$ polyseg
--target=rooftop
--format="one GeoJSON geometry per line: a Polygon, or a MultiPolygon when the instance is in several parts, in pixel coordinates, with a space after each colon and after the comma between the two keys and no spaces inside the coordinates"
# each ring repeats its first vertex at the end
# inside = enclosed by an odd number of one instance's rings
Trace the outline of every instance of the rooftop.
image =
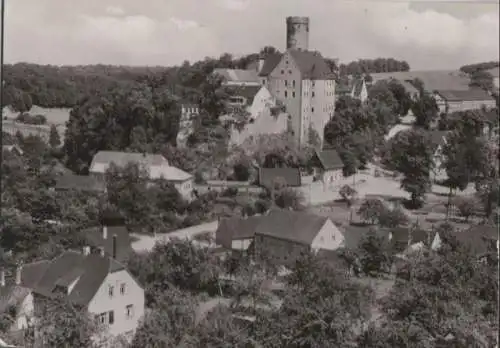
{"type": "Polygon", "coordinates": [[[285,167],[283,168],[260,168],[259,173],[259,185],[266,187],[270,187],[277,178],[281,178],[285,180],[287,186],[296,187],[301,187],[301,176],[299,168],[289,168],[285,167]]]}
{"type": "Polygon", "coordinates": [[[131,163],[137,163],[146,167],[155,166],[168,165],[168,161],[161,155],[157,154],[143,153],[137,153],[114,151],[98,151],[95,155],[92,161],[90,169],[91,172],[98,169],[98,164],[105,165],[109,165],[114,162],[118,167],[123,167],[131,163]]]}
{"type": "Polygon", "coordinates": [[[376,73],[370,74],[374,83],[380,80],[386,80],[392,78],[402,81],[412,81],[418,78],[424,83],[424,87],[426,91],[431,93],[437,90],[468,90],[470,79],[468,75],[457,70],[436,70],[434,71],[414,71],[402,72],[376,73]]]}
{"type": "Polygon", "coordinates": [[[337,151],[333,149],[327,149],[323,150],[320,151],[316,150],[315,151],[315,159],[317,159],[324,170],[328,170],[339,169],[343,168],[343,162],[339,155],[337,151]]]}
{"type": "Polygon", "coordinates": [[[226,81],[235,82],[259,83],[259,79],[258,76],[257,71],[253,70],[233,69],[228,69],[218,68],[214,69],[214,73],[219,75],[223,77],[226,81]]]}
{"type": "Polygon", "coordinates": [[[481,89],[474,88],[476,89],[462,90],[437,90],[436,92],[444,99],[448,101],[490,101],[494,100],[488,93],[481,89]]]}

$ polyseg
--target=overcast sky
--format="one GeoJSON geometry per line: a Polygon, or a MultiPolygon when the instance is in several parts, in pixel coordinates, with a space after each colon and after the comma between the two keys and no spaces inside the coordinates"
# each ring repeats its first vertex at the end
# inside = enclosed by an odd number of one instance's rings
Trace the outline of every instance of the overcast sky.
{"type": "Polygon", "coordinates": [[[22,61],[46,64],[91,64],[95,63],[133,65],[174,65],[186,60],[194,61],[207,56],[219,56],[224,52],[239,54],[256,52],[267,44],[283,50],[285,45],[285,17],[291,15],[310,16],[310,49],[318,49],[325,57],[339,58],[342,63],[361,58],[392,57],[407,60],[413,69],[456,68],[464,64],[489,60],[499,60],[499,4],[486,4],[472,0],[467,3],[415,3],[375,0],[115,0],[6,0],[5,45],[5,60],[9,63],[22,61]]]}

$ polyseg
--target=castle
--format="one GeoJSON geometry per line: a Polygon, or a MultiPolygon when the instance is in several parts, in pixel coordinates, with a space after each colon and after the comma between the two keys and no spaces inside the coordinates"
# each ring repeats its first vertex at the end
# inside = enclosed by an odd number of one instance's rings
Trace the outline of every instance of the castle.
{"type": "Polygon", "coordinates": [[[224,77],[228,86],[252,86],[259,85],[266,88],[285,107],[289,117],[289,131],[298,145],[302,147],[310,142],[310,137],[316,134],[319,147],[323,145],[324,129],[328,121],[333,117],[335,105],[335,83],[334,76],[329,66],[320,53],[309,50],[309,17],[287,17],[286,22],[286,51],[260,57],[258,62],[254,62],[245,70],[217,69],[216,73],[224,77]]]}

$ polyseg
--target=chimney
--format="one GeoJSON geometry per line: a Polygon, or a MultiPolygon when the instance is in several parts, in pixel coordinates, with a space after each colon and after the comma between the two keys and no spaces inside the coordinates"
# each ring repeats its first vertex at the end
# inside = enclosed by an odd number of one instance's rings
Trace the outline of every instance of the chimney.
{"type": "Polygon", "coordinates": [[[115,233],[112,238],[112,258],[115,259],[116,259],[117,253],[117,236],[115,233]]]}
{"type": "Polygon", "coordinates": [[[2,267],[0,277],[0,284],[3,288],[6,284],[5,279],[5,271],[2,267]]]}
{"type": "Polygon", "coordinates": [[[107,227],[108,226],[104,225],[102,231],[102,236],[104,240],[107,239],[107,233],[108,235],[107,227]]]}
{"type": "Polygon", "coordinates": [[[21,263],[17,265],[16,272],[16,276],[15,281],[16,285],[20,285],[21,283],[22,267],[23,267],[21,263]]]}
{"type": "Polygon", "coordinates": [[[90,246],[84,246],[83,249],[83,255],[87,256],[88,255],[90,254],[90,246]]]}

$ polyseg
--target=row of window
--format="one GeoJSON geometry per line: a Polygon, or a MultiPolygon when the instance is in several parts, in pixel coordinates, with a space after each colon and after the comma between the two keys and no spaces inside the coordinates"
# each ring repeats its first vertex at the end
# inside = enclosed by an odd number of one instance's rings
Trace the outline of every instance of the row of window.
{"type": "MultiPolygon", "coordinates": [[[[108,289],[109,297],[114,297],[115,286],[110,285],[108,289]]],[[[126,285],[125,283],[121,283],[120,286],[120,293],[121,295],[125,295],[126,291],[126,285]]]]}
{"type": "MultiPolygon", "coordinates": [[[[115,317],[114,316],[114,311],[109,311],[107,312],[101,313],[96,316],[97,320],[99,324],[107,325],[111,325],[114,324],[115,317]]],[[[134,316],[134,306],[132,304],[125,306],[125,315],[126,319],[132,319],[134,316]]]]}

